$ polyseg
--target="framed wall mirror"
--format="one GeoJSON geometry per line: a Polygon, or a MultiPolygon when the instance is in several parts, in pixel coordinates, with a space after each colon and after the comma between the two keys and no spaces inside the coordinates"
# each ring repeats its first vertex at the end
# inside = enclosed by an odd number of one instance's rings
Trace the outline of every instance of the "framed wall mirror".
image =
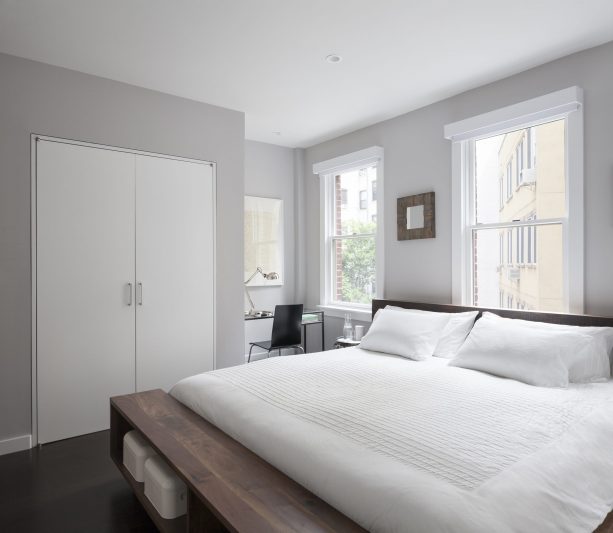
{"type": "Polygon", "coordinates": [[[434,238],[436,234],[435,229],[435,192],[426,193],[408,196],[397,199],[397,240],[408,240],[417,239],[434,238]]]}
{"type": "Polygon", "coordinates": [[[253,278],[249,281],[248,286],[274,286],[283,285],[284,273],[283,201],[279,199],[250,196],[245,196],[244,207],[244,245],[245,249],[244,260],[244,281],[253,278]]]}

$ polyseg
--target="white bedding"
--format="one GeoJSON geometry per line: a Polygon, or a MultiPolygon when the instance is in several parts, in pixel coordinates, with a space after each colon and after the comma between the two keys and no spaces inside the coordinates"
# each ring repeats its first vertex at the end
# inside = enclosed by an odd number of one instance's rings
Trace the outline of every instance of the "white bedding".
{"type": "Polygon", "coordinates": [[[419,362],[353,348],[313,354],[276,358],[190,377],[178,383],[170,394],[370,531],[463,532],[587,532],[596,529],[613,506],[613,382],[571,386],[567,389],[540,388],[462,368],[447,367],[448,360],[434,358],[419,362]]]}

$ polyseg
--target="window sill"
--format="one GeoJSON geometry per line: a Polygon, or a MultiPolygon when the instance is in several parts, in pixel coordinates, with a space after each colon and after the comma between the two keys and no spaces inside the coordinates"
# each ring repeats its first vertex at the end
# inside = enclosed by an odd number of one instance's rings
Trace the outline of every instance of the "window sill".
{"type": "Polygon", "coordinates": [[[324,311],[325,315],[340,318],[344,318],[346,314],[350,314],[352,320],[355,320],[365,322],[371,322],[372,318],[372,313],[371,308],[367,307],[344,306],[328,304],[329,305],[317,305],[318,308],[324,311]]]}

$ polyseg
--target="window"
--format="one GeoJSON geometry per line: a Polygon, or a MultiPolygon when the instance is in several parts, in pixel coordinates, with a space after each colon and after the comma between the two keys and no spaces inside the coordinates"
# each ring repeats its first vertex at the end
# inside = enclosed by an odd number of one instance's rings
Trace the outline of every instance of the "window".
{"type": "Polygon", "coordinates": [[[453,201],[456,206],[457,224],[453,224],[453,298],[456,303],[487,307],[495,306],[557,312],[583,312],[583,185],[582,90],[574,87],[445,126],[445,136],[453,141],[453,201]]]}
{"type": "Polygon", "coordinates": [[[524,233],[524,227],[515,227],[516,235],[516,263],[519,265],[524,263],[524,241],[523,237],[524,233]]]}
{"type": "Polygon", "coordinates": [[[326,307],[328,313],[333,315],[341,310],[351,309],[353,318],[370,319],[368,312],[373,298],[380,294],[383,271],[381,267],[383,254],[382,229],[378,215],[377,188],[382,188],[382,148],[374,147],[356,153],[315,164],[313,170],[320,178],[322,220],[321,263],[321,305],[326,307]],[[346,191],[347,203],[342,203],[342,190],[346,191]]]}
{"type": "Polygon", "coordinates": [[[508,229],[506,233],[507,237],[507,265],[511,265],[512,263],[513,252],[513,248],[512,231],[508,229]]]}
{"type": "Polygon", "coordinates": [[[527,135],[528,133],[527,152],[527,158],[528,168],[535,168],[536,164],[536,135],[535,128],[531,127],[533,128],[528,128],[527,135]]]}
{"type": "Polygon", "coordinates": [[[365,190],[361,190],[359,194],[359,208],[362,210],[367,209],[367,191],[365,190]]]}
{"type": "Polygon", "coordinates": [[[346,206],[348,203],[348,190],[346,189],[341,189],[340,193],[341,195],[341,204],[342,206],[346,206]]]}
{"type": "Polygon", "coordinates": [[[523,159],[523,142],[524,136],[522,136],[522,139],[516,148],[516,186],[520,185],[522,181],[523,159]]]}
{"type": "Polygon", "coordinates": [[[512,197],[513,193],[512,169],[512,162],[510,159],[509,161],[506,168],[506,183],[507,187],[506,192],[506,200],[508,203],[508,200],[512,197]]]}
{"type": "MultiPolygon", "coordinates": [[[[531,265],[536,263],[536,226],[529,226],[526,228],[527,236],[527,258],[526,263],[531,264],[531,265]]],[[[535,214],[533,214],[528,217],[528,220],[535,220],[536,218],[535,214]]]]}

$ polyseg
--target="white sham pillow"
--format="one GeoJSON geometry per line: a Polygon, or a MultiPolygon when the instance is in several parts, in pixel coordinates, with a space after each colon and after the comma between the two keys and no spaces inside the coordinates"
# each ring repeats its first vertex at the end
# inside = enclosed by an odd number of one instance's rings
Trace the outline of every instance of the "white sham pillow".
{"type": "Polygon", "coordinates": [[[476,323],[457,356],[449,362],[449,366],[453,366],[477,370],[533,385],[547,387],[567,387],[569,382],[569,371],[566,362],[577,351],[594,342],[593,338],[580,332],[564,331],[557,331],[545,328],[527,327],[515,320],[509,319],[503,321],[496,315],[486,313],[476,323]]]}
{"type": "Polygon", "coordinates": [[[564,352],[563,362],[569,370],[569,382],[576,383],[602,382],[611,379],[611,355],[613,351],[613,328],[607,327],[574,326],[505,318],[489,312],[485,312],[482,317],[497,321],[499,324],[510,323],[527,328],[540,329],[560,333],[566,332],[583,334],[588,336],[593,340],[582,347],[571,352],[567,351],[564,352]]]}
{"type": "Polygon", "coordinates": [[[361,340],[360,347],[364,349],[396,355],[415,360],[425,360],[431,356],[449,317],[440,316],[416,315],[409,320],[403,311],[388,309],[382,309],[378,311],[376,319],[372,323],[367,333],[361,340]]]}
{"type": "Polygon", "coordinates": [[[474,311],[454,313],[449,313],[435,312],[413,309],[408,309],[387,305],[386,309],[400,310],[409,314],[443,315],[447,317],[448,321],[443,330],[440,338],[433,352],[433,356],[450,359],[454,357],[466,339],[474,324],[479,311],[474,311]]]}

